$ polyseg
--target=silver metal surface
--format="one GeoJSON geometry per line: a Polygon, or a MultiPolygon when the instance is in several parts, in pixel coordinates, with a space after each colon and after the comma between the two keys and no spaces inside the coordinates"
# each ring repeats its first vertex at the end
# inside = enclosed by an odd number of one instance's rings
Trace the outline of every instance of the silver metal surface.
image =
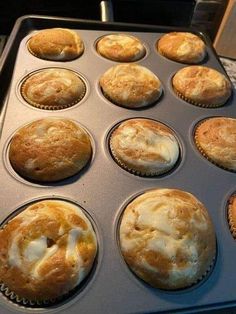
{"type": "Polygon", "coordinates": [[[110,22],[114,21],[113,12],[112,2],[109,0],[101,1],[100,4],[101,20],[103,22],[110,22]]]}
{"type": "MultiPolygon", "coordinates": [[[[29,29],[19,31],[14,38],[20,41],[15,62],[11,85],[9,84],[9,96],[0,145],[1,154],[0,165],[1,190],[0,197],[0,221],[4,220],[24,204],[45,197],[62,197],[76,202],[86,210],[95,223],[99,244],[97,267],[83,289],[68,300],[49,308],[28,309],[11,303],[8,299],[0,296],[0,313],[63,313],[67,314],[108,313],[119,314],[142,313],[172,313],[177,310],[183,313],[199,312],[211,308],[219,309],[236,305],[235,287],[236,279],[235,269],[236,251],[236,244],[228,228],[226,206],[229,196],[235,191],[236,174],[221,169],[212,164],[199,154],[193,139],[193,131],[195,126],[201,119],[213,116],[236,117],[235,94],[226,106],[214,109],[204,109],[187,103],[176,96],[171,87],[171,79],[174,73],[186,65],[168,60],[156,52],[155,43],[165,31],[157,27],[144,29],[121,24],[98,24],[74,22],[72,24],[59,18],[49,19],[40,18],[34,23],[30,18],[29,29]],[[168,188],[181,189],[192,193],[206,206],[213,221],[216,230],[218,253],[214,269],[208,278],[188,289],[172,292],[152,288],[139,279],[129,270],[120,253],[118,240],[119,219],[126,204],[136,195],[153,188],[168,188]],[[78,175],[54,184],[34,184],[20,179],[14,172],[7,161],[7,144],[16,130],[31,121],[50,116],[73,119],[85,127],[93,137],[94,145],[94,156],[89,166],[78,175]],[[122,31],[137,37],[144,42],[148,54],[137,63],[150,69],[161,80],[164,92],[160,100],[153,106],[139,110],[126,109],[113,104],[104,97],[99,87],[98,81],[102,74],[117,63],[106,59],[96,53],[96,42],[102,35],[122,31]],[[168,174],[155,178],[144,178],[133,175],[120,168],[112,159],[109,150],[107,137],[111,129],[120,121],[136,117],[151,118],[165,123],[175,131],[181,145],[182,155],[178,167],[168,174]],[[88,91],[84,99],[76,106],[61,111],[45,111],[30,107],[19,94],[19,84],[26,75],[37,70],[51,67],[62,67],[78,72],[86,79],[88,91]],[[27,49],[26,44],[32,32],[40,28],[54,27],[72,27],[79,33],[85,44],[84,54],[78,59],[67,62],[57,62],[41,60],[31,55],[27,49]]],[[[209,45],[207,49],[208,57],[203,64],[223,72],[223,69],[212,49],[209,45]]],[[[9,49],[9,58],[15,50],[9,49]]],[[[2,84],[4,79],[0,76],[2,84]]]]}

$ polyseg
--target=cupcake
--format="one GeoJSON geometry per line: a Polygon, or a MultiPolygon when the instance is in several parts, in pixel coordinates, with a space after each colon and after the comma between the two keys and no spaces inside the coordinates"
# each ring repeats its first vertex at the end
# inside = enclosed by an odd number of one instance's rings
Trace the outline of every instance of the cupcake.
{"type": "Polygon", "coordinates": [[[111,34],[103,37],[99,40],[96,47],[99,54],[106,58],[114,61],[123,62],[129,62],[136,61],[140,59],[144,56],[146,52],[145,48],[142,43],[139,39],[133,36],[124,34],[111,34]]]}
{"type": "Polygon", "coordinates": [[[190,64],[197,64],[201,62],[205,58],[206,54],[206,47],[204,41],[198,36],[188,32],[172,32],[164,35],[160,38],[156,44],[156,47],[159,53],[169,59],[179,62],[190,64]]]}
{"type": "Polygon", "coordinates": [[[179,70],[173,77],[172,80],[173,89],[178,96],[188,102],[197,106],[210,108],[223,106],[227,101],[231,95],[232,89],[230,81],[221,73],[211,68],[202,66],[189,66],[179,70]]]}
{"type": "Polygon", "coordinates": [[[228,218],[230,229],[231,232],[234,238],[236,238],[236,194],[233,194],[230,198],[228,202],[228,218]]]}
{"type": "Polygon", "coordinates": [[[168,171],[174,167],[179,157],[179,145],[173,131],[165,125],[157,121],[146,119],[131,119],[123,122],[112,132],[110,139],[110,147],[112,155],[117,163],[126,170],[137,175],[146,176],[153,176],[162,174],[168,171]]]}
{"type": "Polygon", "coordinates": [[[209,118],[199,123],[196,128],[194,136],[195,142],[197,147],[203,156],[216,165],[225,169],[236,172],[236,119],[224,117],[212,117],[214,118],[209,118]]]}
{"type": "Polygon", "coordinates": [[[125,209],[122,217],[119,231],[121,251],[126,262],[132,271],[139,277],[147,283],[156,288],[168,290],[174,290],[188,287],[198,282],[204,278],[213,266],[216,253],[216,239],[213,226],[207,211],[203,204],[191,194],[184,191],[173,189],[155,189],[147,192],[135,198],[125,209]]]}
{"type": "Polygon", "coordinates": [[[21,86],[21,93],[24,99],[31,105],[38,108],[48,110],[58,110],[67,108],[72,106],[79,102],[84,96],[86,91],[85,85],[82,79],[73,71],[59,68],[48,68],[36,72],[26,77],[21,86]]]}
{"type": "Polygon", "coordinates": [[[147,106],[152,104],[157,101],[160,96],[162,91],[161,86],[161,82],[150,70],[145,67],[141,66],[137,64],[119,64],[107,70],[101,77],[99,81],[104,96],[112,102],[118,105],[129,108],[138,108],[147,106]]]}
{"type": "Polygon", "coordinates": [[[9,160],[14,170],[21,176],[27,179],[45,182],[51,182],[64,179],[76,174],[87,165],[91,158],[92,150],[90,137],[84,129],[77,124],[70,120],[61,118],[45,118],[30,123],[24,126],[17,131],[12,138],[9,145],[9,160]]]}
{"type": "Polygon", "coordinates": [[[89,273],[93,265],[95,259],[97,248],[97,242],[95,233],[91,224],[80,207],[66,201],[56,200],[44,200],[31,204],[23,211],[8,222],[0,231],[0,280],[2,284],[14,297],[23,298],[25,305],[31,301],[37,301],[41,302],[63,296],[67,294],[81,283],[89,273]]]}
{"type": "Polygon", "coordinates": [[[82,40],[78,34],[78,33],[74,31],[69,29],[59,28],[53,28],[49,29],[46,29],[39,31],[30,38],[28,42],[28,49],[30,53],[39,58],[48,60],[57,61],[67,61],[72,60],[79,57],[83,53],[84,49],[84,45],[82,40]]]}

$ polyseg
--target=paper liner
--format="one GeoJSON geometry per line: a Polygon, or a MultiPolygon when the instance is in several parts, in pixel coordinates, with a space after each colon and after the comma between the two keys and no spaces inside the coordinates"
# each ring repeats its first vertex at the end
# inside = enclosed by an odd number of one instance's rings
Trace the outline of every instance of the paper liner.
{"type": "Polygon", "coordinates": [[[236,224],[235,224],[233,219],[232,217],[232,213],[229,206],[230,206],[231,200],[235,198],[236,198],[236,194],[233,194],[229,199],[227,204],[228,218],[229,228],[232,235],[235,240],[236,238],[236,224]]]}
{"type": "Polygon", "coordinates": [[[215,255],[212,261],[206,270],[201,276],[200,278],[199,278],[188,287],[192,287],[194,285],[198,284],[210,275],[210,274],[214,267],[216,259],[215,255]]]}
{"type": "Polygon", "coordinates": [[[74,102],[66,104],[50,105],[45,105],[38,103],[35,102],[28,98],[23,91],[25,82],[27,81],[27,78],[22,84],[20,88],[20,91],[22,96],[27,103],[36,108],[44,110],[60,110],[65,109],[71,107],[75,105],[81,101],[85,95],[86,91],[86,86],[82,79],[80,79],[84,87],[84,89],[79,98],[74,101],[74,102]]]}
{"type": "Polygon", "coordinates": [[[53,305],[57,302],[61,301],[62,298],[65,298],[65,295],[61,296],[61,297],[45,300],[29,300],[25,298],[19,296],[14,292],[9,289],[4,283],[0,283],[0,290],[1,292],[8,300],[23,306],[30,307],[39,307],[37,306],[43,307],[47,307],[53,305]]]}
{"type": "Polygon", "coordinates": [[[191,104],[199,107],[208,108],[216,108],[221,107],[226,103],[218,104],[205,104],[196,102],[188,98],[183,95],[172,85],[174,91],[177,96],[187,102],[191,104]]]}
{"type": "Polygon", "coordinates": [[[195,140],[195,144],[197,148],[202,155],[204,157],[210,162],[215,165],[218,166],[218,167],[231,172],[236,173],[236,170],[234,170],[230,168],[228,168],[218,163],[211,159],[208,155],[203,149],[198,141],[198,129],[203,122],[201,123],[197,126],[197,127],[195,131],[194,140],[195,140]]]}
{"type": "Polygon", "coordinates": [[[132,174],[139,176],[146,177],[153,177],[158,176],[164,174],[168,172],[175,167],[175,166],[177,162],[173,165],[160,170],[161,171],[151,172],[144,172],[136,170],[137,169],[130,168],[122,161],[119,158],[116,154],[116,153],[112,145],[112,133],[110,136],[109,145],[111,153],[113,158],[117,163],[117,164],[125,170],[132,174]]]}

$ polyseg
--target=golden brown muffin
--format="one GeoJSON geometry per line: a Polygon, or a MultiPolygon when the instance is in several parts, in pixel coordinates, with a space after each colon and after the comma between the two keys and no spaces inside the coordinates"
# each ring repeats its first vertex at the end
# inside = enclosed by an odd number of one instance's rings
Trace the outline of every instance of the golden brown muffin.
{"type": "Polygon", "coordinates": [[[80,77],[73,71],[59,68],[50,68],[41,70],[27,76],[21,86],[21,93],[24,99],[31,105],[38,108],[48,110],[58,110],[67,108],[72,106],[79,102],[83,98],[85,94],[86,88],[84,83],[80,77]]]}
{"type": "Polygon", "coordinates": [[[162,91],[161,86],[161,82],[150,70],[145,67],[141,66],[137,64],[119,64],[107,70],[102,76],[99,81],[103,92],[105,97],[116,104],[122,106],[130,108],[135,108],[144,107],[154,103],[160,96],[162,91]]]}
{"type": "Polygon", "coordinates": [[[137,197],[126,207],[121,221],[120,230],[120,243],[122,253],[126,262],[133,272],[146,282],[154,287],[169,290],[173,290],[187,287],[196,283],[204,277],[213,265],[216,252],[216,240],[213,226],[207,211],[203,204],[196,199],[193,195],[184,191],[173,189],[155,189],[147,192],[137,197]]]}
{"type": "Polygon", "coordinates": [[[124,34],[111,34],[103,37],[99,40],[96,47],[99,54],[108,59],[115,61],[123,62],[127,62],[136,61],[140,59],[144,56],[146,52],[145,48],[139,39],[133,36],[124,34]]]}
{"type": "Polygon", "coordinates": [[[236,238],[236,194],[233,194],[230,198],[228,202],[228,218],[230,229],[231,232],[234,238],[236,238]]]}
{"type": "Polygon", "coordinates": [[[179,146],[173,131],[165,125],[159,122],[153,120],[140,118],[138,119],[132,119],[124,121],[115,129],[110,138],[110,146],[112,155],[119,165],[130,172],[138,175],[147,176],[152,176],[161,174],[166,172],[173,168],[177,161],[179,156],[179,146]]]}
{"type": "Polygon", "coordinates": [[[218,107],[224,105],[231,95],[232,87],[230,81],[221,73],[211,68],[202,66],[189,66],[179,70],[174,76],[172,80],[172,84],[175,92],[181,98],[192,104],[203,107],[218,107]]]}
{"type": "Polygon", "coordinates": [[[33,180],[45,182],[51,182],[61,180],[69,177],[77,173],[88,163],[91,158],[92,150],[90,138],[83,128],[82,128],[71,120],[60,118],[45,118],[33,122],[19,129],[12,138],[9,149],[9,159],[12,166],[17,173],[23,177],[33,180]]]}
{"type": "Polygon", "coordinates": [[[90,222],[80,207],[69,202],[57,200],[43,200],[29,206],[9,222],[0,232],[0,281],[18,296],[28,300],[47,300],[64,295],[70,291],[80,283],[88,274],[93,264],[96,255],[97,247],[96,236],[90,222]]]}
{"type": "Polygon", "coordinates": [[[203,156],[213,163],[227,170],[236,171],[236,119],[224,117],[212,117],[214,118],[209,118],[200,123],[196,128],[195,135],[195,139],[196,145],[199,150],[203,156]]]}
{"type": "Polygon", "coordinates": [[[42,59],[57,61],[65,61],[72,60],[79,57],[83,53],[84,49],[84,45],[82,40],[78,34],[74,31],[69,29],[59,28],[52,28],[50,29],[46,29],[39,31],[30,38],[28,42],[28,48],[30,52],[35,56],[42,59]]]}
{"type": "Polygon", "coordinates": [[[205,58],[206,54],[206,48],[205,44],[201,38],[191,33],[187,32],[172,32],[162,36],[156,44],[156,47],[160,54],[161,54],[169,59],[179,62],[190,64],[196,64],[201,62],[205,58]]]}

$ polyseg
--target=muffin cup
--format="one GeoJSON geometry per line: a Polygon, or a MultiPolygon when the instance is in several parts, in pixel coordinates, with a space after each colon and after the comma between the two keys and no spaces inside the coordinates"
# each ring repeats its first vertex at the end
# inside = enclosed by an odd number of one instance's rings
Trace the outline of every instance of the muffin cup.
{"type": "Polygon", "coordinates": [[[44,105],[33,101],[26,96],[24,92],[24,83],[22,84],[20,88],[20,92],[25,101],[32,106],[43,110],[60,110],[68,108],[73,106],[80,102],[84,97],[86,92],[86,86],[82,79],[81,81],[84,87],[83,91],[78,99],[77,98],[74,102],[66,104],[58,104],[54,106],[55,105],[44,105]]]}
{"type": "Polygon", "coordinates": [[[109,145],[111,153],[113,158],[119,166],[131,174],[143,177],[153,177],[158,176],[164,174],[168,172],[175,167],[175,165],[159,171],[155,172],[143,172],[129,167],[121,160],[119,158],[116,154],[115,151],[112,146],[112,140],[111,142],[112,133],[109,141],[109,145]]]}
{"type": "Polygon", "coordinates": [[[228,218],[229,228],[232,235],[235,240],[236,238],[236,225],[234,221],[232,216],[232,212],[230,206],[234,199],[236,199],[236,194],[233,194],[229,199],[227,204],[228,218]]]}
{"type": "Polygon", "coordinates": [[[62,297],[56,299],[42,300],[44,301],[38,300],[29,300],[25,298],[19,296],[14,292],[9,289],[4,283],[0,283],[0,291],[6,298],[12,302],[22,306],[31,307],[46,307],[54,305],[55,303],[60,301],[62,297]]]}
{"type": "Polygon", "coordinates": [[[183,95],[173,86],[172,86],[175,93],[178,97],[191,104],[199,107],[208,108],[216,108],[224,106],[224,102],[223,104],[205,104],[196,102],[190,99],[183,95]]]}
{"type": "Polygon", "coordinates": [[[200,123],[197,128],[196,128],[194,137],[195,143],[196,146],[199,151],[203,157],[205,157],[208,161],[217,166],[223,169],[231,172],[236,173],[233,169],[229,168],[226,167],[216,162],[209,157],[205,152],[201,146],[198,141],[198,129],[201,124],[202,123],[200,123]]]}

